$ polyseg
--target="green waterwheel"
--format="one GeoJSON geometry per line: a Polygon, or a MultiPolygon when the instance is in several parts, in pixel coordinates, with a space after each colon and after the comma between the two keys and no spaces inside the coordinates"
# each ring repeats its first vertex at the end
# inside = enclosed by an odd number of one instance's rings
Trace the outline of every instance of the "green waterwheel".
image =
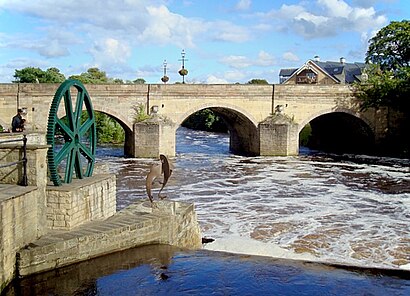
{"type": "Polygon", "coordinates": [[[96,141],[96,128],[95,117],[89,94],[81,82],[76,80],[67,80],[60,85],[56,92],[50,108],[47,129],[47,144],[51,145],[48,151],[47,156],[50,178],[55,186],[59,186],[63,183],[71,183],[74,173],[78,179],[91,176],[93,171],[95,161],[96,141]],[[76,98],[73,102],[72,98],[72,93],[76,98]]]}

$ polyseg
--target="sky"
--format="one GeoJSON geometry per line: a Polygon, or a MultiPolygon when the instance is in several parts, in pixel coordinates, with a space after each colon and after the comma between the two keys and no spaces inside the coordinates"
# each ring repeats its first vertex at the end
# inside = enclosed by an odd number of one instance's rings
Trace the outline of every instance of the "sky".
{"type": "Polygon", "coordinates": [[[364,62],[369,39],[392,21],[401,21],[410,17],[410,0],[225,0],[188,0],[182,1],[158,0],[0,0],[0,83],[8,83],[14,80],[15,70],[27,67],[37,67],[44,70],[56,66],[66,77],[81,74],[94,66],[107,73],[107,77],[125,80],[145,79],[146,83],[161,83],[166,60],[166,73],[170,79],[169,83],[181,82],[183,78],[177,73],[182,66],[182,50],[185,51],[185,68],[189,71],[184,82],[216,84],[245,83],[252,79],[264,79],[271,83],[278,83],[280,68],[299,68],[308,60],[318,55],[322,61],[338,61],[343,56],[347,62],[364,62]]]}

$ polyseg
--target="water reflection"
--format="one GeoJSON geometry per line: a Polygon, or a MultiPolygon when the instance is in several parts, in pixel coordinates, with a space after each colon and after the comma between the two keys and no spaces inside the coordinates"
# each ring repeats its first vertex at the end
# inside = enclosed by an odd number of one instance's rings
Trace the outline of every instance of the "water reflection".
{"type": "Polygon", "coordinates": [[[7,292],[6,295],[94,295],[254,295],[260,293],[268,295],[409,295],[410,291],[410,274],[375,270],[348,270],[330,266],[260,257],[204,251],[184,251],[174,247],[157,245],[141,247],[120,252],[21,280],[19,286],[7,292]]]}
{"type": "MultiPolygon", "coordinates": [[[[174,160],[175,169],[166,189],[166,194],[172,199],[195,203],[198,217],[204,236],[215,238],[217,243],[224,240],[228,243],[237,237],[245,239],[239,246],[217,246],[232,251],[236,249],[251,251],[245,244],[251,239],[265,244],[262,253],[283,256],[284,249],[290,253],[286,255],[292,259],[302,255],[313,260],[365,266],[396,268],[410,268],[410,239],[408,231],[410,227],[410,177],[408,164],[404,160],[384,159],[381,165],[372,158],[371,164],[351,162],[346,159],[336,159],[330,155],[307,154],[296,157],[245,157],[229,154],[228,137],[222,134],[210,134],[179,128],[177,135],[177,155],[174,160]],[[278,245],[282,249],[280,254],[273,252],[278,245]]],[[[145,198],[145,177],[152,160],[100,156],[111,171],[117,174],[118,208],[123,208],[137,199],[145,198]]]]}

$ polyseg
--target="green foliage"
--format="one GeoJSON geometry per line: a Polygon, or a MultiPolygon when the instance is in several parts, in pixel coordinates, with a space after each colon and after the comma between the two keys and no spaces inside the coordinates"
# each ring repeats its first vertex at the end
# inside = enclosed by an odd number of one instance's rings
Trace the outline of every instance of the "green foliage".
{"type": "Polygon", "coordinates": [[[31,67],[27,67],[20,70],[16,69],[14,77],[15,79],[14,83],[60,83],[65,80],[65,76],[61,73],[59,69],[53,67],[49,68],[45,71],[39,68],[31,67]]]}
{"type": "Polygon", "coordinates": [[[125,134],[123,129],[117,121],[105,114],[100,112],[95,112],[95,116],[97,136],[97,141],[99,144],[104,143],[120,143],[124,142],[125,138],[125,134]]]}
{"type": "Polygon", "coordinates": [[[264,79],[253,79],[249,81],[248,80],[247,84],[260,84],[265,85],[270,84],[264,79]]]}
{"type": "Polygon", "coordinates": [[[79,75],[73,75],[68,78],[73,79],[74,79],[78,80],[84,84],[97,84],[108,83],[108,77],[106,76],[106,72],[102,71],[97,68],[89,68],[86,73],[82,73],[79,75]]]}
{"type": "Polygon", "coordinates": [[[109,81],[109,83],[118,84],[124,84],[124,81],[123,80],[118,78],[113,78],[115,79],[110,78],[109,81]]]}
{"type": "Polygon", "coordinates": [[[403,67],[394,72],[392,71],[382,71],[375,66],[370,72],[368,80],[365,82],[360,84],[356,84],[357,91],[357,96],[361,101],[361,108],[365,110],[372,107],[377,108],[385,106],[395,109],[407,114],[410,114],[410,67],[403,67]]]}
{"type": "Polygon", "coordinates": [[[146,83],[145,79],[141,78],[138,78],[132,82],[135,84],[145,84],[146,83]]]}
{"type": "Polygon", "coordinates": [[[404,20],[400,22],[394,21],[379,31],[369,42],[369,47],[366,56],[366,62],[371,62],[380,65],[382,70],[395,70],[404,67],[410,67],[410,20],[404,20]]]}
{"type": "Polygon", "coordinates": [[[301,131],[299,135],[299,144],[302,146],[308,147],[307,146],[312,133],[312,129],[310,124],[307,124],[301,131]]]}
{"type": "Polygon", "coordinates": [[[140,122],[141,122],[150,118],[151,116],[147,114],[146,109],[146,108],[145,104],[141,103],[140,103],[133,107],[135,112],[134,121],[135,123],[140,122]]]}
{"type": "Polygon", "coordinates": [[[369,42],[369,47],[366,56],[366,61],[374,63],[368,72],[368,80],[360,84],[356,84],[357,91],[357,96],[361,101],[361,106],[363,110],[373,107],[377,108],[385,106],[398,110],[406,114],[410,114],[409,108],[410,104],[410,27],[410,21],[404,20],[400,22],[394,21],[379,31],[369,42]]]}
{"type": "Polygon", "coordinates": [[[203,109],[193,114],[185,120],[182,124],[183,127],[186,127],[191,129],[198,130],[218,132],[227,132],[227,127],[225,123],[222,118],[209,109],[203,109]]]}

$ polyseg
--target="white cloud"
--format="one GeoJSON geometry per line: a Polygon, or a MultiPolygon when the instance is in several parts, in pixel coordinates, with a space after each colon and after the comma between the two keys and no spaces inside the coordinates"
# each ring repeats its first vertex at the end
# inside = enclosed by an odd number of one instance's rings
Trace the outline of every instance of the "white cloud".
{"type": "Polygon", "coordinates": [[[158,7],[151,6],[147,7],[150,20],[140,36],[137,37],[141,41],[150,43],[169,44],[175,44],[181,47],[194,47],[195,43],[194,41],[195,37],[204,32],[209,26],[209,25],[200,20],[186,18],[181,15],[172,13],[168,9],[168,8],[162,5],[158,7]]]}
{"type": "Polygon", "coordinates": [[[295,53],[289,52],[285,52],[282,56],[283,59],[287,61],[294,62],[296,62],[300,60],[299,57],[294,54],[295,53]]]}
{"type": "Polygon", "coordinates": [[[101,65],[109,65],[122,64],[126,64],[127,61],[131,54],[131,50],[129,46],[124,42],[120,42],[119,40],[112,38],[106,38],[106,39],[96,42],[90,50],[94,58],[96,64],[101,65]]]}
{"type": "Polygon", "coordinates": [[[258,66],[266,67],[271,66],[275,63],[275,60],[273,56],[272,56],[268,53],[264,51],[260,51],[256,60],[254,64],[258,66]]]}
{"type": "Polygon", "coordinates": [[[360,34],[364,31],[372,31],[382,28],[387,22],[387,18],[383,15],[378,15],[373,7],[366,7],[368,8],[350,6],[345,0],[318,0],[314,3],[313,1],[302,1],[297,5],[289,5],[283,4],[279,10],[273,10],[267,13],[261,13],[257,16],[276,22],[279,30],[286,31],[290,30],[307,39],[319,38],[335,36],[341,32],[356,32],[360,34]]]}
{"type": "Polygon", "coordinates": [[[248,10],[250,8],[251,4],[251,0],[242,0],[238,1],[235,7],[238,10],[248,10]]]}
{"type": "Polygon", "coordinates": [[[342,0],[318,0],[317,2],[320,6],[324,6],[326,8],[329,17],[348,17],[348,15],[352,12],[353,8],[350,7],[347,3],[342,0]]]}
{"type": "Polygon", "coordinates": [[[238,82],[244,80],[245,76],[246,78],[246,74],[244,71],[240,71],[237,70],[233,71],[228,71],[224,73],[224,75],[225,79],[226,79],[232,83],[238,82]]]}
{"type": "Polygon", "coordinates": [[[228,84],[228,81],[226,79],[220,78],[217,77],[213,75],[209,75],[207,78],[206,83],[209,84],[228,84]]]}
{"type": "Polygon", "coordinates": [[[273,56],[272,56],[268,53],[264,51],[260,51],[257,57],[255,58],[251,58],[243,56],[237,56],[235,55],[227,56],[221,59],[221,63],[225,64],[231,67],[232,68],[238,69],[242,69],[254,66],[263,67],[267,67],[272,66],[275,62],[275,60],[273,56]]]}
{"type": "Polygon", "coordinates": [[[244,56],[240,56],[230,55],[232,56],[227,56],[222,59],[221,60],[222,63],[227,65],[233,68],[239,69],[246,68],[252,65],[252,64],[248,58],[244,56]]]}
{"type": "Polygon", "coordinates": [[[51,40],[51,41],[39,46],[35,46],[34,48],[38,51],[40,55],[51,58],[56,57],[60,57],[69,55],[69,51],[68,51],[67,47],[64,46],[60,44],[58,40],[51,40]]]}
{"type": "Polygon", "coordinates": [[[248,28],[242,26],[238,26],[230,22],[224,21],[219,21],[217,22],[209,23],[209,31],[213,31],[213,39],[218,41],[222,41],[239,43],[251,40],[251,34],[248,28]]]}

